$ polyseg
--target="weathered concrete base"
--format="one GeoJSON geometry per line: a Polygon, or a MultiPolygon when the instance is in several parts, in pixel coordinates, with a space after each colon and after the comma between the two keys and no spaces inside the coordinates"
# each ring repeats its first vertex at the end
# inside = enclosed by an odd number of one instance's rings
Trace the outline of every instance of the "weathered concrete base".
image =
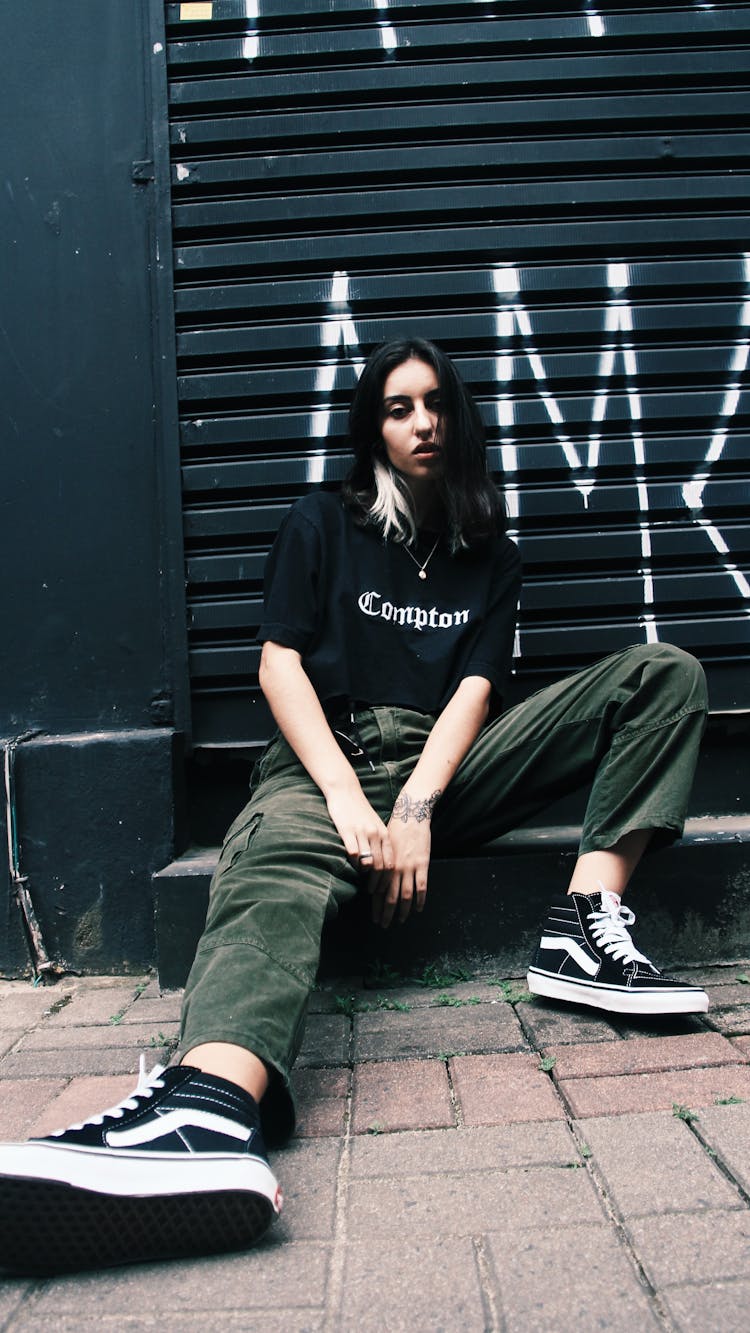
{"type": "MultiPolygon", "coordinates": [[[[58,971],[95,972],[141,970],[152,963],[155,951],[151,875],[175,853],[175,812],[183,803],[175,798],[178,738],[173,731],[162,728],[34,738],[16,749],[14,796],[20,868],[35,912],[44,949],[58,971]]],[[[9,884],[2,927],[0,969],[5,976],[26,975],[32,968],[24,939],[23,918],[9,884]]]]}

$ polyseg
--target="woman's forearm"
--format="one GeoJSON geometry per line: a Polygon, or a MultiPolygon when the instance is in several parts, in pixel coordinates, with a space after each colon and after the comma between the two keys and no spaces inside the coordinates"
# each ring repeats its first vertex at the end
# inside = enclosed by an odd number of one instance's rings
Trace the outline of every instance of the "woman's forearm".
{"type": "Polygon", "coordinates": [[[435,722],[418,761],[397,800],[393,813],[394,817],[405,820],[411,817],[421,820],[431,816],[433,807],[452,779],[454,774],[473,744],[486,721],[488,715],[491,691],[491,684],[484,677],[474,676],[463,680],[435,722]]]}
{"type": "Polygon", "coordinates": [[[259,675],[259,683],[280,731],[318,787],[326,797],[336,790],[359,788],[359,782],[355,772],[336,741],[314,688],[302,665],[300,655],[293,650],[268,641],[263,647],[259,675]]]}

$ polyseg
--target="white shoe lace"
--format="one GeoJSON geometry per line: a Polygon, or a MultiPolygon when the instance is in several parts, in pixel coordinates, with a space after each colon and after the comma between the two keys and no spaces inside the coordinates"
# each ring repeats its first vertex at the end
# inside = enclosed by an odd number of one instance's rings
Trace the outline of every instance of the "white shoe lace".
{"type": "Polygon", "coordinates": [[[164,1067],[156,1064],[147,1076],[146,1071],[145,1056],[141,1055],[139,1063],[139,1075],[136,1087],[131,1094],[116,1105],[96,1115],[57,1131],[47,1137],[53,1137],[64,1134],[69,1130],[80,1130],[89,1125],[101,1125],[106,1118],[121,1118],[127,1110],[138,1110],[138,1099],[152,1097],[155,1090],[164,1087],[164,1082],[161,1076],[164,1072],[164,1067]]]}
{"type": "Polygon", "coordinates": [[[602,890],[602,910],[589,913],[588,920],[592,922],[592,934],[598,947],[618,961],[626,963],[642,962],[653,968],[649,959],[636,948],[630,935],[628,927],[633,925],[635,918],[634,912],[620,903],[618,899],[602,890]]]}

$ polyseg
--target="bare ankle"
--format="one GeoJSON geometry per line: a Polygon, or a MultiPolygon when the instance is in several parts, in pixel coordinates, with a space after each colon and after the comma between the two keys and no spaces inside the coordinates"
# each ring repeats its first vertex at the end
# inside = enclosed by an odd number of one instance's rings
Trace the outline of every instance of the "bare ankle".
{"type": "Polygon", "coordinates": [[[266,1065],[252,1052],[238,1045],[222,1042],[209,1042],[194,1047],[182,1056],[181,1064],[198,1068],[204,1073],[225,1079],[241,1087],[259,1103],[268,1086],[269,1077],[266,1065]]]}

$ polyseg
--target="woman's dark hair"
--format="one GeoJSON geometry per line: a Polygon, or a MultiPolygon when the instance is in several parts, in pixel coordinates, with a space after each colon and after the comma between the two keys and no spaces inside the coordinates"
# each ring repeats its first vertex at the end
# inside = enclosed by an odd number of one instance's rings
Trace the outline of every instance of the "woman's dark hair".
{"type": "Polygon", "coordinates": [[[488,475],[484,426],[477,405],[449,357],[432,342],[419,338],[393,340],[375,348],[366,362],[353,397],[349,415],[349,436],[355,460],[342,488],[343,499],[360,523],[380,526],[384,536],[408,543],[415,539],[416,531],[411,496],[407,484],[389,463],[381,435],[384,384],[391,372],[409,359],[417,359],[434,369],[439,386],[442,467],[437,487],[447,520],[449,543],[452,551],[478,545],[506,528],[505,510],[501,494],[488,475]]]}

